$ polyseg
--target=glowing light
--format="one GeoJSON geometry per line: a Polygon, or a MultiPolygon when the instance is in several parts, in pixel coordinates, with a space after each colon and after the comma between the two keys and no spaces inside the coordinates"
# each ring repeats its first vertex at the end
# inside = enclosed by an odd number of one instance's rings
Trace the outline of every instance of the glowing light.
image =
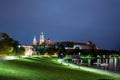
{"type": "Polygon", "coordinates": [[[60,64],[63,60],[62,59],[58,59],[58,61],[60,64]]]}
{"type": "Polygon", "coordinates": [[[20,56],[23,58],[27,57],[29,56],[20,56]]]}
{"type": "Polygon", "coordinates": [[[2,58],[4,59],[2,60],[9,60],[16,59],[18,57],[16,56],[7,56],[2,58]]]}
{"type": "Polygon", "coordinates": [[[23,46],[25,45],[21,46],[25,49],[25,56],[32,56],[33,53],[32,48],[34,47],[30,46],[23,46]]]}
{"type": "MultiPolygon", "coordinates": [[[[2,60],[11,60],[19,58],[18,56],[4,56],[6,57],[1,57],[2,60]]],[[[24,58],[29,56],[21,56],[21,58],[24,58]]]]}
{"type": "Polygon", "coordinates": [[[18,48],[21,48],[21,45],[18,45],[18,48]]]}

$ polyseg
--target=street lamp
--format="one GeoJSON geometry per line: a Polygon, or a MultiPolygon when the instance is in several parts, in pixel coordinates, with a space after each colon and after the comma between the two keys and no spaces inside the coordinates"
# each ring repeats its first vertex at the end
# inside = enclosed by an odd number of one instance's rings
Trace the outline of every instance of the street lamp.
{"type": "Polygon", "coordinates": [[[21,46],[21,45],[18,45],[18,55],[20,59],[20,57],[19,53],[21,46]]]}

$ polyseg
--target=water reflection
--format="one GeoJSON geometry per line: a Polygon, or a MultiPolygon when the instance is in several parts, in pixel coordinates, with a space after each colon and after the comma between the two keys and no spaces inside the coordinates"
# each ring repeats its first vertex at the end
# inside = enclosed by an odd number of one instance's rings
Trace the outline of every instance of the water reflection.
{"type": "MultiPolygon", "coordinates": [[[[120,59],[119,58],[110,58],[110,59],[107,58],[107,59],[97,59],[97,62],[98,64],[96,65],[98,67],[113,71],[120,72],[120,59]]],[[[95,66],[95,65],[94,65],[95,66]]]]}
{"type": "Polygon", "coordinates": [[[103,68],[103,69],[112,71],[119,72],[120,74],[120,58],[113,58],[105,57],[99,58],[101,57],[93,58],[75,58],[77,57],[70,59],[66,59],[69,64],[69,62],[72,63],[83,66],[88,66],[92,67],[103,68]]]}
{"type": "Polygon", "coordinates": [[[118,72],[120,72],[120,59],[114,58],[109,60],[111,61],[107,64],[110,64],[108,65],[108,69],[111,70],[118,72]]]}

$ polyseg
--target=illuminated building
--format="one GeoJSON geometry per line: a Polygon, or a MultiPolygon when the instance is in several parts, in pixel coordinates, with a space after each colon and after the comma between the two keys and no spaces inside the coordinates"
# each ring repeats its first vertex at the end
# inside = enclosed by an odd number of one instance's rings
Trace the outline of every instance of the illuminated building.
{"type": "Polygon", "coordinates": [[[37,45],[37,41],[36,36],[34,36],[33,41],[33,45],[37,45]]]}
{"type": "Polygon", "coordinates": [[[45,41],[43,32],[41,32],[40,36],[40,40],[39,44],[43,44],[45,41]]]}
{"type": "MultiPolygon", "coordinates": [[[[50,38],[47,39],[49,40],[45,40],[43,32],[41,32],[40,37],[39,43],[38,41],[37,43],[36,36],[34,36],[33,43],[33,45],[38,45],[45,44],[47,48],[48,46],[49,48],[49,45],[58,45],[59,44],[64,45],[65,49],[77,49],[75,48],[84,49],[93,49],[94,45],[92,42],[93,41],[87,41],[86,43],[74,42],[67,41],[61,42],[51,42],[50,38]]],[[[57,46],[57,47],[58,47],[59,46],[57,46]]]]}
{"type": "Polygon", "coordinates": [[[34,48],[32,46],[28,46],[24,45],[22,46],[25,50],[25,54],[24,52],[25,56],[31,56],[33,53],[32,49],[34,48]]]}
{"type": "Polygon", "coordinates": [[[50,39],[49,37],[47,41],[45,41],[45,40],[43,32],[41,32],[40,37],[40,39],[38,43],[36,37],[37,36],[34,36],[32,45],[36,45],[39,44],[37,45],[45,44],[50,45],[48,44],[53,44],[50,40],[50,39]]]}
{"type": "Polygon", "coordinates": [[[92,45],[94,44],[88,44],[90,45],[86,44],[89,42],[85,43],[76,42],[72,42],[66,41],[68,42],[58,42],[63,45],[64,45],[65,49],[77,49],[75,48],[80,49],[92,49],[92,45]]]}

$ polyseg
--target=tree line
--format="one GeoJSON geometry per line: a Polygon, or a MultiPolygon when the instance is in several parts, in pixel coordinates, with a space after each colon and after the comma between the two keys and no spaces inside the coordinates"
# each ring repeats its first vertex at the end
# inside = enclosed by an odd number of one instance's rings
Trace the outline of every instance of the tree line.
{"type": "Polygon", "coordinates": [[[6,33],[0,33],[0,56],[5,56],[18,55],[19,54],[20,55],[24,54],[24,50],[25,51],[23,47],[21,46],[22,47],[17,47],[21,45],[19,42],[13,39],[6,33]]]}

